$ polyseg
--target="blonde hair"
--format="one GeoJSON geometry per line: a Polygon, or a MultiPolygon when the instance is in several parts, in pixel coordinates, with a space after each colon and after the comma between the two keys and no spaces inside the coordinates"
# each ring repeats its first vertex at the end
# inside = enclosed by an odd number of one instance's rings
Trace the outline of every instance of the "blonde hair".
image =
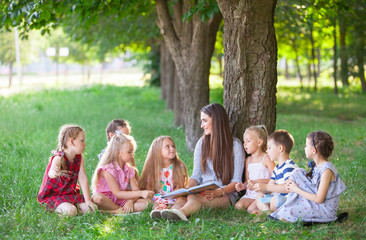
{"type": "Polygon", "coordinates": [[[253,132],[257,137],[259,141],[260,138],[263,142],[263,144],[261,146],[261,150],[264,152],[266,152],[267,148],[267,144],[268,132],[265,126],[263,125],[254,125],[256,126],[251,126],[247,128],[246,129],[243,135],[244,138],[245,133],[249,132],[253,132]]]}
{"type": "MultiPolygon", "coordinates": [[[[96,186],[99,178],[98,169],[102,167],[103,166],[118,160],[121,149],[123,149],[126,145],[131,144],[133,145],[134,151],[136,150],[137,146],[135,141],[133,137],[128,135],[122,134],[117,134],[119,135],[114,135],[108,143],[106,149],[97,166],[92,178],[92,190],[96,190],[96,186]]],[[[135,168],[135,172],[137,172],[137,169],[133,166],[131,166],[135,168]]]]}
{"type": "MultiPolygon", "coordinates": [[[[146,158],[141,177],[139,184],[140,189],[147,190],[151,190],[159,193],[160,187],[160,172],[162,167],[161,164],[162,160],[161,151],[163,147],[163,140],[167,139],[171,140],[175,146],[173,139],[169,136],[160,136],[153,141],[150,147],[146,158]]],[[[173,170],[173,189],[177,189],[185,187],[188,181],[188,174],[186,166],[183,161],[179,158],[177,152],[173,160],[172,158],[173,170]]]]}

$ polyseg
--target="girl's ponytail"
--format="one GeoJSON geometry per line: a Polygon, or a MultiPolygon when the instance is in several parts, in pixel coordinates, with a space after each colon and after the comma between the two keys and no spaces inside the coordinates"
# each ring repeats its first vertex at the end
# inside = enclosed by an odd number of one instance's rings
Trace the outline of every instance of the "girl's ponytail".
{"type": "Polygon", "coordinates": [[[314,178],[313,177],[313,172],[316,165],[314,161],[309,161],[308,164],[308,168],[309,166],[310,170],[306,175],[306,177],[308,177],[310,179],[314,178]]]}

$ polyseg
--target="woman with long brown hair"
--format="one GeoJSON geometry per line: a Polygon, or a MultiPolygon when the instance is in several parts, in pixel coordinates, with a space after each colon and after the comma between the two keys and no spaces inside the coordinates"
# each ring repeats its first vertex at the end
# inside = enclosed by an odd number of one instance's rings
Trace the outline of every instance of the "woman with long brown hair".
{"type": "Polygon", "coordinates": [[[237,193],[235,189],[235,184],[242,181],[242,175],[244,166],[245,156],[244,150],[242,144],[238,139],[233,137],[230,131],[228,117],[225,109],[219,104],[213,103],[201,109],[201,127],[204,131],[203,135],[197,143],[194,153],[194,167],[192,175],[188,182],[188,188],[204,184],[213,183],[221,187],[213,190],[207,190],[198,194],[192,194],[188,195],[186,204],[181,209],[167,209],[162,211],[162,216],[167,219],[174,219],[187,221],[187,217],[194,213],[199,211],[202,207],[207,208],[224,208],[234,204],[238,197],[237,193]]]}

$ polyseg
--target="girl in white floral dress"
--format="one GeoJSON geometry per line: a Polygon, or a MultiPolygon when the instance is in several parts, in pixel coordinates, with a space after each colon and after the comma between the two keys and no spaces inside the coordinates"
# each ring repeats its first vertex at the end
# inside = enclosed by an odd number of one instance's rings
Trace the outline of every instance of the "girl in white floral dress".
{"type": "Polygon", "coordinates": [[[150,215],[153,218],[161,218],[161,210],[168,208],[178,208],[178,209],[184,205],[186,201],[186,197],[179,197],[175,199],[165,199],[161,197],[178,189],[186,187],[188,179],[188,174],[186,166],[182,160],[178,157],[174,141],[168,136],[160,136],[153,141],[151,145],[147,156],[145,162],[139,185],[141,189],[151,190],[156,193],[153,198],[153,209],[150,215]]]}

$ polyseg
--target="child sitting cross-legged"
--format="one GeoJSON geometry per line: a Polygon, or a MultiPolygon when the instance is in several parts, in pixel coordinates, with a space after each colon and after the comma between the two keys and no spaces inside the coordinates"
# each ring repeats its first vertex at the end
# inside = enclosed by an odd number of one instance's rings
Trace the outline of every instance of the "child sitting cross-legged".
{"type": "Polygon", "coordinates": [[[259,193],[256,200],[257,206],[260,211],[274,211],[280,207],[286,200],[287,193],[286,186],[286,180],[291,176],[292,172],[295,168],[298,168],[296,164],[291,160],[289,156],[294,143],[293,137],[290,133],[285,130],[277,130],[270,135],[268,139],[267,148],[267,153],[271,161],[276,161],[277,163],[273,172],[270,180],[268,184],[262,183],[258,183],[254,184],[253,189],[259,193]]]}
{"type": "Polygon", "coordinates": [[[112,137],[104,153],[97,166],[92,179],[92,187],[93,193],[92,200],[98,205],[99,209],[112,214],[136,212],[144,210],[148,205],[154,193],[153,191],[145,190],[140,191],[136,178],[136,169],[129,164],[130,162],[134,162],[134,154],[136,146],[135,140],[130,136],[122,134],[117,134],[112,137]],[[126,189],[129,183],[131,190],[126,189]]]}

